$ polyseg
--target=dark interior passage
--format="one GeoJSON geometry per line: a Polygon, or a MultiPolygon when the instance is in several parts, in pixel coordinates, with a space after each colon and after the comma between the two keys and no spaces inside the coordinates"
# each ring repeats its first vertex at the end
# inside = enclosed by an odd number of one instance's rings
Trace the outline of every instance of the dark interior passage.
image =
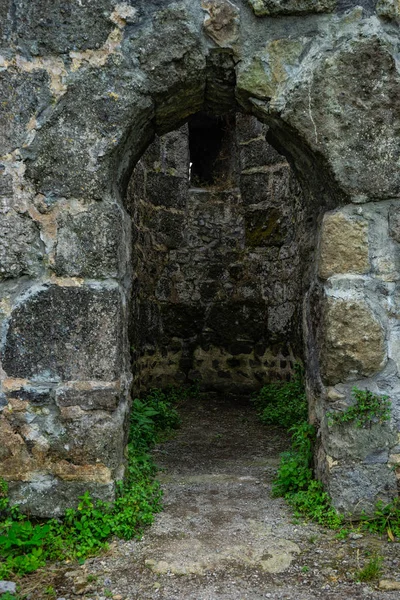
{"type": "Polygon", "coordinates": [[[314,243],[307,207],[296,179],[285,158],[265,141],[266,127],[251,117],[213,117],[200,112],[180,129],[155,140],[136,167],[129,187],[128,198],[133,220],[133,252],[134,280],[131,319],[131,335],[136,384],[139,389],[199,381],[204,388],[235,393],[250,393],[267,381],[290,377],[295,360],[303,358],[302,323],[302,303],[305,277],[314,243]]]}

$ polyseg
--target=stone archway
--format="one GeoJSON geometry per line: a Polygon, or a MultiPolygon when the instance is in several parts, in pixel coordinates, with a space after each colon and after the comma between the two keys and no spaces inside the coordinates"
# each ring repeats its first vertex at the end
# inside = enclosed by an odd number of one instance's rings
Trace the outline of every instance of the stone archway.
{"type": "Polygon", "coordinates": [[[233,106],[269,124],[268,140],[288,157],[322,226],[316,262],[310,265],[311,285],[304,304],[310,413],[321,433],[316,472],[324,480],[336,506],[342,511],[370,510],[377,497],[387,501],[396,494],[396,478],[392,466],[398,465],[399,340],[398,327],[399,229],[400,81],[394,56],[397,12],[390,2],[379,2],[376,15],[369,4],[346,11],[332,2],[305,1],[281,8],[280,2],[208,1],[128,4],[105,0],[95,15],[86,2],[78,2],[73,16],[62,12],[57,2],[48,17],[64,26],[44,29],[40,8],[20,1],[14,12],[5,7],[3,36],[11,48],[2,60],[2,159],[1,184],[3,241],[1,259],[2,378],[0,474],[10,481],[11,498],[35,514],[58,514],[86,489],[105,500],[113,497],[114,482],[123,476],[124,425],[129,407],[130,372],[127,328],[131,276],[130,225],[123,203],[131,170],[155,134],[171,131],[204,106],[217,114],[233,106]],[[325,416],[328,407],[347,404],[353,382],[392,397],[393,417],[390,425],[377,430],[334,432],[328,429],[325,416]],[[24,11],[17,28],[11,24],[24,11]]]}

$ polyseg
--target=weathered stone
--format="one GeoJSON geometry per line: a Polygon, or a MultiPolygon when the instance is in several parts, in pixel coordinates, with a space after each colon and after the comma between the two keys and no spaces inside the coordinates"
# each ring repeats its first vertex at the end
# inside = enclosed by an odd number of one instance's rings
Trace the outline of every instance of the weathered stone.
{"type": "Polygon", "coordinates": [[[396,591],[400,590],[400,581],[391,580],[387,579],[383,579],[379,581],[379,588],[386,591],[396,591]]]}
{"type": "Polygon", "coordinates": [[[207,60],[205,98],[204,107],[207,112],[217,115],[226,115],[236,108],[235,85],[236,81],[235,62],[233,57],[229,51],[217,48],[210,51],[207,60]]]}
{"type": "Polygon", "coordinates": [[[208,13],[204,22],[204,28],[208,36],[220,46],[229,45],[237,41],[239,33],[240,11],[233,3],[228,0],[202,0],[202,6],[208,13]]]}
{"type": "Polygon", "coordinates": [[[378,0],[376,7],[376,11],[379,16],[390,19],[390,20],[394,20],[398,22],[400,21],[400,6],[398,0],[378,0]]]}
{"type": "Polygon", "coordinates": [[[122,212],[116,205],[107,205],[102,203],[90,206],[87,210],[76,214],[63,212],[58,219],[57,240],[55,260],[55,270],[58,276],[70,276],[94,278],[100,279],[120,276],[120,267],[124,268],[122,212]]]}
{"type": "Polygon", "coordinates": [[[364,511],[368,513],[372,513],[378,500],[382,501],[384,505],[390,503],[397,495],[397,483],[395,474],[391,468],[386,464],[382,465],[370,465],[350,464],[345,466],[333,466],[330,472],[327,488],[332,500],[333,506],[340,512],[346,515],[351,515],[358,516],[364,511]]]}
{"type": "Polygon", "coordinates": [[[330,12],[334,10],[336,6],[336,0],[248,0],[254,12],[258,16],[294,15],[326,12],[330,12]]]}
{"type": "Polygon", "coordinates": [[[349,44],[345,43],[332,55],[314,65],[311,77],[307,77],[291,91],[292,97],[281,115],[288,124],[302,134],[311,148],[323,152],[329,165],[329,172],[333,173],[343,192],[358,201],[365,201],[366,197],[379,200],[398,196],[400,192],[400,175],[396,166],[400,156],[400,145],[398,133],[400,126],[400,79],[395,60],[388,44],[374,36],[370,39],[359,37],[349,44]],[[374,91],[379,88],[379,97],[374,91]]]}
{"type": "Polygon", "coordinates": [[[38,274],[40,270],[40,262],[43,256],[43,247],[40,238],[38,226],[28,215],[20,215],[11,212],[7,214],[0,214],[0,280],[19,277],[26,275],[30,276],[34,276],[38,274]]]}
{"type": "MultiPolygon", "coordinates": [[[[0,309],[5,379],[2,383],[0,451],[2,472],[14,481],[13,498],[29,499],[30,512],[61,510],[90,483],[104,498],[112,496],[112,481],[121,476],[129,379],[128,322],[137,385],[151,381],[180,382],[195,378],[232,390],[238,385],[247,392],[269,378],[286,378],[305,341],[310,413],[317,423],[324,421],[320,366],[324,383],[375,376],[386,360],[384,332],[387,336],[391,360],[372,384],[393,395],[393,421],[399,421],[396,322],[398,310],[398,225],[394,207],[389,212],[389,241],[386,210],[400,196],[400,80],[391,20],[398,20],[396,3],[379,0],[376,17],[373,0],[250,0],[250,7],[234,0],[204,0],[203,5],[186,0],[152,0],[133,2],[75,0],[71,3],[45,0],[0,0],[2,119],[0,205],[5,225],[7,277],[1,283],[0,309]],[[132,168],[154,136],[181,126],[198,110],[224,116],[213,121],[220,140],[202,156],[215,157],[209,182],[215,190],[204,187],[189,193],[187,140],[179,136],[156,144],[153,163],[144,165],[128,204],[132,222],[119,219],[117,206],[124,201],[132,168]],[[322,277],[316,278],[317,231],[323,215],[351,202],[366,203],[365,207],[340,209],[357,226],[368,218],[370,271],[366,251],[367,236],[339,224],[323,241],[322,277]],[[279,156],[265,152],[264,136],[288,158],[304,188],[304,198],[279,156]],[[261,118],[265,124],[247,123],[236,138],[233,134],[234,111],[238,109],[261,118]],[[239,144],[245,172],[239,181],[236,159],[239,144]],[[386,333],[375,315],[388,316],[386,333]],[[111,283],[109,278],[118,278],[123,295],[111,283]],[[38,223],[34,236],[28,223],[38,223]],[[340,243],[328,244],[333,234],[340,243]]],[[[370,500],[392,483],[381,473],[396,454],[383,434],[371,440],[333,439],[331,462],[317,473],[335,472],[335,498],[344,493],[345,506],[360,502],[364,478],[370,500]],[[341,491],[354,478],[354,497],[341,491]]],[[[321,456],[329,444],[329,428],[321,427],[321,456]]]]}
{"type": "Polygon", "coordinates": [[[384,367],[386,357],[385,338],[382,326],[364,301],[355,300],[351,301],[334,298],[327,298],[325,302],[321,360],[323,376],[327,384],[331,385],[351,379],[357,379],[373,375],[384,367]]]}
{"type": "Polygon", "coordinates": [[[9,321],[6,344],[3,353],[3,367],[9,376],[24,378],[35,377],[63,379],[69,380],[86,379],[114,380],[119,378],[121,365],[121,301],[119,289],[114,288],[66,287],[50,286],[46,288],[40,288],[25,299],[14,309],[9,321]]]}
{"type": "Polygon", "coordinates": [[[15,19],[20,43],[26,47],[32,54],[43,54],[64,53],[74,50],[84,50],[90,48],[97,48],[105,42],[113,26],[110,17],[114,3],[110,0],[100,0],[94,4],[89,0],[76,0],[66,3],[61,0],[40,0],[33,2],[26,0],[17,0],[15,8],[15,19]]]}
{"type": "Polygon", "coordinates": [[[49,86],[49,75],[43,70],[35,70],[31,72],[19,72],[15,69],[1,70],[0,73],[0,155],[4,155],[22,146],[27,139],[30,129],[28,125],[33,118],[37,117],[51,106],[51,96],[49,86]]]}
{"type": "Polygon", "coordinates": [[[284,157],[277,152],[273,147],[268,144],[266,144],[264,138],[260,138],[240,145],[240,162],[242,170],[251,169],[262,166],[275,164],[280,162],[284,162],[284,157]]]}
{"type": "Polygon", "coordinates": [[[279,87],[288,80],[293,71],[298,68],[301,56],[305,49],[305,43],[296,39],[292,40],[285,38],[271,41],[266,45],[265,50],[248,60],[239,62],[237,73],[237,92],[239,97],[245,101],[249,97],[262,99],[274,97],[278,92],[279,87]]]}
{"type": "Polygon", "coordinates": [[[183,208],[185,204],[188,187],[189,183],[188,180],[180,177],[170,176],[154,172],[147,175],[147,186],[148,200],[156,206],[163,206],[171,208],[183,208]]]}
{"type": "Polygon", "coordinates": [[[0,164],[0,198],[11,198],[13,192],[12,179],[11,175],[4,173],[4,168],[3,170],[0,164]]]}
{"type": "Polygon", "coordinates": [[[0,34],[1,46],[5,41],[6,45],[8,41],[11,34],[12,27],[11,12],[12,4],[12,0],[0,0],[0,34]]]}
{"type": "MultiPolygon", "coordinates": [[[[118,434],[123,427],[124,412],[110,413],[111,405],[107,406],[106,410],[92,409],[86,409],[94,395],[89,393],[86,401],[81,397],[81,403],[85,409],[84,411],[79,405],[60,406],[60,423],[64,430],[57,440],[52,440],[51,452],[57,458],[50,467],[50,471],[55,475],[64,480],[79,480],[92,481],[100,483],[110,483],[113,473],[120,468],[124,461],[123,456],[124,438],[118,434]],[[101,456],[101,462],[97,462],[101,456]],[[68,466],[68,462],[73,464],[68,466]]],[[[96,402],[102,402],[98,394],[96,402]]]]}
{"type": "Polygon", "coordinates": [[[355,428],[353,422],[346,425],[335,426],[331,428],[326,443],[326,448],[327,454],[335,460],[361,461],[367,464],[388,463],[389,454],[389,450],[395,443],[397,439],[397,432],[388,424],[374,424],[367,428],[355,428]]]}
{"type": "Polygon", "coordinates": [[[2,580],[1,582],[0,580],[0,594],[5,594],[7,593],[12,594],[16,593],[16,583],[9,581],[2,580]]]}
{"type": "Polygon", "coordinates": [[[246,212],[245,219],[245,228],[246,242],[250,247],[271,246],[281,246],[285,242],[288,231],[288,225],[285,221],[284,217],[278,209],[274,208],[268,209],[260,209],[246,212]]]}
{"type": "Polygon", "coordinates": [[[326,279],[333,275],[344,273],[357,273],[361,274],[366,273],[369,269],[368,224],[364,219],[356,218],[351,218],[340,212],[325,215],[322,226],[321,233],[319,268],[319,277],[326,279]]]}
{"type": "Polygon", "coordinates": [[[57,389],[55,397],[57,405],[61,407],[78,406],[85,411],[90,410],[103,410],[112,411],[116,409],[120,402],[121,391],[117,389],[104,387],[97,388],[87,384],[82,384],[78,387],[62,387],[57,389]]]}
{"type": "Polygon", "coordinates": [[[246,173],[241,175],[241,190],[243,203],[246,205],[260,204],[264,202],[266,203],[271,201],[270,185],[269,184],[271,174],[268,172],[254,173],[246,173]]]}
{"type": "Polygon", "coordinates": [[[396,242],[400,243],[400,207],[396,205],[391,205],[389,212],[389,232],[391,236],[396,242]]]}
{"type": "Polygon", "coordinates": [[[125,65],[113,61],[111,56],[102,68],[85,70],[84,74],[79,72],[49,119],[37,134],[27,153],[27,175],[36,185],[37,191],[45,195],[52,194],[56,199],[64,196],[87,199],[93,198],[101,201],[110,185],[109,167],[119,184],[124,174],[116,172],[114,163],[105,168],[100,168],[97,161],[101,162],[112,153],[119,142],[126,142],[125,123],[132,120],[132,128],[131,135],[135,138],[137,155],[132,156],[133,149],[130,143],[123,161],[119,162],[119,169],[126,168],[125,162],[135,161],[146,147],[154,131],[150,123],[154,113],[152,101],[140,94],[134,82],[122,75],[125,65]]]}
{"type": "Polygon", "coordinates": [[[59,517],[63,515],[67,509],[72,507],[76,508],[79,502],[79,498],[87,492],[94,498],[98,498],[104,501],[113,501],[115,489],[113,484],[106,484],[94,483],[86,481],[64,481],[48,475],[44,476],[38,475],[34,481],[30,482],[21,482],[9,484],[9,497],[11,502],[20,506],[21,512],[40,517],[59,517]]]}
{"type": "Polygon", "coordinates": [[[26,385],[16,390],[12,390],[8,392],[9,397],[16,398],[20,400],[29,402],[30,405],[38,406],[42,406],[49,405],[53,401],[54,395],[54,391],[51,387],[41,386],[30,386],[26,385]]]}

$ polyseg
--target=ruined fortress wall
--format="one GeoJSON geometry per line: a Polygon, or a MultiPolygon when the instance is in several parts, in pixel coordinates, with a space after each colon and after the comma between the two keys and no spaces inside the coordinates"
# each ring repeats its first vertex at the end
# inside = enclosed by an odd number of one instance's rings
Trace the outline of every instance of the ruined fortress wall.
{"type": "Polygon", "coordinates": [[[397,0],[187,0],[93,1],[87,0],[1,0],[0,5],[0,342],[1,372],[0,417],[0,475],[9,481],[12,500],[34,514],[59,514],[88,489],[96,498],[113,499],[116,481],[124,475],[124,455],[133,376],[131,360],[132,302],[136,285],[133,224],[126,192],[134,167],[154,138],[178,129],[199,111],[248,114],[268,126],[267,141],[287,158],[301,186],[309,217],[315,220],[317,242],[312,261],[300,256],[308,286],[303,291],[302,322],[310,417],[318,429],[317,470],[338,509],[345,512],[371,511],[376,499],[388,501],[397,495],[397,478],[400,474],[400,336],[399,332],[400,226],[400,80],[398,64],[400,15],[397,0]],[[353,385],[391,396],[393,409],[390,423],[365,429],[328,426],[327,413],[350,405],[353,385]]]}

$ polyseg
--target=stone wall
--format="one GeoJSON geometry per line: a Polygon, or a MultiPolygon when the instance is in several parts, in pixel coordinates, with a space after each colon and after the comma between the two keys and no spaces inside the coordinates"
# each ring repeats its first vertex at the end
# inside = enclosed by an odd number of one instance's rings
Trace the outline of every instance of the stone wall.
{"type": "MultiPolygon", "coordinates": [[[[132,300],[138,292],[133,272],[132,216],[127,208],[126,191],[134,166],[155,136],[177,130],[199,111],[251,115],[267,126],[267,141],[286,156],[302,188],[306,208],[304,240],[297,245],[304,270],[303,334],[310,416],[318,430],[316,471],[332,495],[334,505],[344,512],[371,510],[375,500],[396,497],[399,468],[400,397],[398,288],[400,280],[398,218],[400,195],[400,134],[399,13],[397,0],[301,0],[153,0],[133,2],[73,0],[67,8],[62,0],[4,0],[0,2],[0,359],[0,475],[10,481],[11,499],[33,514],[59,514],[88,488],[95,496],[111,499],[125,467],[124,451],[131,395],[132,300]],[[366,430],[327,427],[326,411],[343,408],[352,402],[350,390],[355,385],[390,395],[393,404],[391,423],[366,430]],[[307,233],[318,231],[318,243],[307,233]]],[[[174,212],[167,206],[149,212],[158,233],[158,218],[165,218],[163,248],[177,228],[167,223],[174,212]]],[[[247,219],[258,244],[258,220],[247,219]]],[[[191,195],[187,202],[200,212],[199,197],[191,195]]],[[[169,279],[178,287],[176,272],[169,279]]],[[[278,270],[282,255],[272,263],[278,270]]],[[[214,201],[219,211],[223,201],[214,201]]]]}
{"type": "MultiPolygon", "coordinates": [[[[189,179],[189,129],[187,125],[175,132],[159,138],[152,144],[136,167],[128,192],[133,220],[134,244],[132,255],[135,275],[132,320],[132,344],[134,348],[135,385],[140,388],[198,381],[204,387],[235,393],[250,393],[267,381],[289,377],[295,360],[303,360],[302,323],[302,306],[305,268],[302,260],[311,249],[315,234],[307,224],[305,203],[293,173],[286,160],[265,141],[266,127],[253,118],[239,115],[225,119],[225,139],[216,157],[217,183],[198,185],[189,179]]],[[[207,155],[212,149],[205,146],[202,152],[207,155]]]]}

